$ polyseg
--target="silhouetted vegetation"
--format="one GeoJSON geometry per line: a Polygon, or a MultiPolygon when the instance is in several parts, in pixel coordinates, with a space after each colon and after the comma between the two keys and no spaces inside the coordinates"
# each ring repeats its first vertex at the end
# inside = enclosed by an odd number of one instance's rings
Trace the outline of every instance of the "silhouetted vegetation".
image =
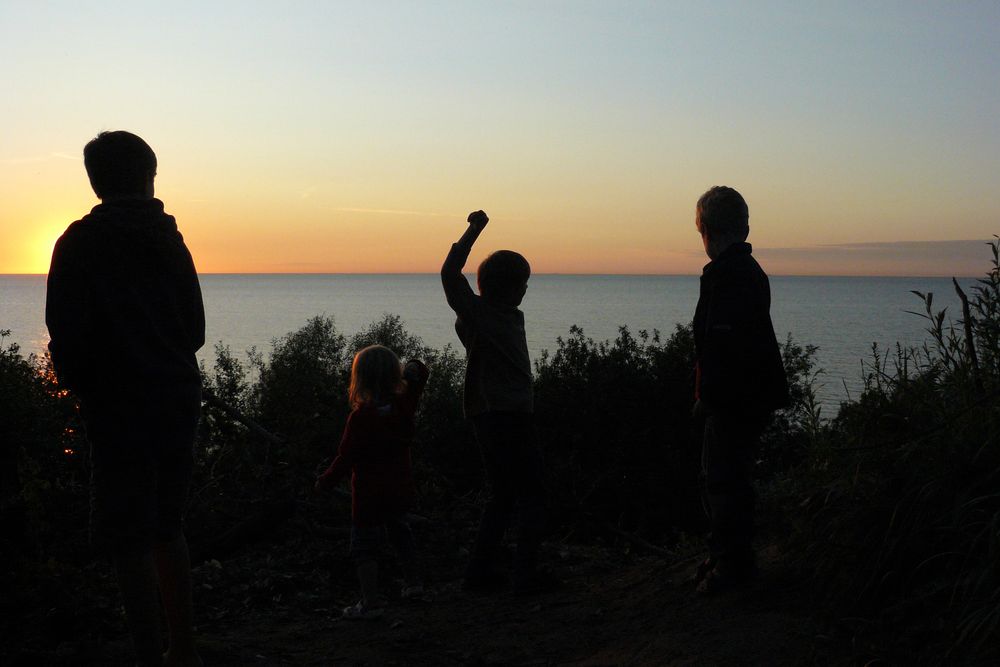
{"type": "Polygon", "coordinates": [[[955,282],[964,311],[952,322],[944,310],[934,310],[932,294],[915,293],[924,307],[921,315],[928,319],[929,342],[918,348],[897,347],[890,353],[875,348],[866,373],[864,391],[856,401],[844,404],[835,419],[818,430],[810,442],[807,459],[794,470],[793,490],[804,499],[792,548],[817,592],[845,623],[859,644],[881,644],[903,662],[921,660],[984,664],[1000,660],[1000,399],[1000,274],[998,270],[999,239],[992,244],[994,268],[967,296],[955,282]]]}
{"type": "MultiPolygon", "coordinates": [[[[968,294],[966,312],[953,322],[933,308],[933,294],[919,294],[929,326],[929,341],[918,349],[873,350],[863,393],[828,421],[821,421],[813,392],[815,348],[788,341],[782,347],[794,405],[777,415],[764,436],[758,469],[764,504],[765,535],[776,540],[828,614],[861,653],[908,660],[983,662],[1000,658],[1000,442],[1000,274],[996,268],[968,294]]],[[[212,367],[203,369],[206,399],[188,521],[193,552],[204,566],[195,573],[208,588],[199,594],[216,619],[231,605],[279,599],[294,587],[270,559],[230,593],[210,590],[221,578],[219,561],[257,542],[281,538],[280,526],[297,514],[297,529],[346,539],[347,504],[316,500],[310,493],[316,467],[334,452],[347,415],[346,386],[353,352],[374,342],[388,345],[402,358],[421,357],[433,371],[422,402],[414,459],[422,500],[418,512],[451,527],[453,544],[466,545],[475,521],[482,472],[472,433],[460,413],[464,355],[452,348],[432,350],[406,331],[398,316],[388,315],[348,337],[322,316],[275,342],[267,356],[255,350],[239,356],[220,343],[212,367]]],[[[700,438],[691,419],[693,343],[690,327],[679,326],[668,336],[622,327],[615,341],[595,342],[576,326],[535,364],[536,411],[554,493],[553,540],[628,550],[653,544],[662,554],[705,528],[699,488],[700,438]]],[[[107,571],[94,568],[87,542],[87,453],[71,398],[58,389],[45,358],[24,357],[0,335],[0,415],[3,588],[14,592],[0,597],[9,652],[55,660],[48,638],[72,632],[86,613],[89,623],[120,623],[107,571]]],[[[291,567],[313,571],[327,555],[302,553],[291,567]]],[[[442,547],[439,559],[458,573],[463,557],[442,547]]]]}

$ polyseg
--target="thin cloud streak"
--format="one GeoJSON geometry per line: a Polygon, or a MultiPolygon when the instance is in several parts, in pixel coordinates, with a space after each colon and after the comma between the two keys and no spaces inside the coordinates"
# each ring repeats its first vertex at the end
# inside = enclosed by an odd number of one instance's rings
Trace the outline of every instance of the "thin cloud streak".
{"type": "Polygon", "coordinates": [[[40,155],[24,157],[16,157],[0,159],[0,163],[12,165],[29,164],[34,164],[46,162],[55,159],[78,161],[82,161],[82,156],[73,155],[65,152],[53,152],[46,155],[40,155]]]}
{"type": "Polygon", "coordinates": [[[450,213],[439,213],[403,210],[385,209],[357,208],[336,208],[335,211],[342,212],[360,213],[369,214],[379,214],[405,216],[411,216],[448,218],[461,217],[450,213]]]}
{"type": "Polygon", "coordinates": [[[989,241],[985,240],[972,240],[869,242],[832,244],[798,247],[755,247],[754,251],[769,271],[785,274],[830,275],[980,275],[988,266],[990,260],[989,241]]]}

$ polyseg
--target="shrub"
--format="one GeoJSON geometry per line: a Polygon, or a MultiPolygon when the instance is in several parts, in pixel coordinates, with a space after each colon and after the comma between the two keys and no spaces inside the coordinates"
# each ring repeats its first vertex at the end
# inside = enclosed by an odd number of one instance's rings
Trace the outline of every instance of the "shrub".
{"type": "Polygon", "coordinates": [[[875,348],[859,400],[844,405],[835,419],[818,434],[798,474],[805,511],[791,547],[828,606],[841,617],[851,617],[853,631],[887,632],[899,640],[891,648],[900,660],[955,661],[984,664],[1000,660],[1000,497],[1000,370],[997,347],[1000,324],[1000,238],[992,244],[994,267],[968,296],[954,283],[964,305],[961,319],[954,323],[933,308],[933,294],[916,293],[923,303],[930,341],[917,349],[898,346],[890,356],[875,348]],[[899,636],[899,627],[911,630],[899,636]]]}
{"type": "MultiPolygon", "coordinates": [[[[623,530],[639,531],[651,539],[661,539],[678,530],[695,531],[704,528],[700,483],[701,432],[691,418],[694,392],[694,341],[691,326],[678,326],[665,342],[658,332],[633,334],[622,326],[615,341],[596,343],[574,325],[552,355],[544,354],[536,364],[536,411],[555,486],[556,496],[564,513],[581,513],[623,530]]],[[[799,347],[790,338],[782,348],[794,403],[777,415],[761,446],[764,476],[773,475],[781,464],[795,457],[787,448],[803,449],[802,443],[817,417],[811,384],[814,347],[799,347]]]]}
{"type": "Polygon", "coordinates": [[[86,485],[88,474],[85,463],[87,449],[83,442],[82,432],[72,399],[58,389],[47,358],[22,357],[17,345],[4,342],[10,331],[0,331],[0,522],[0,549],[13,555],[61,542],[64,533],[80,540],[85,536],[87,502],[86,485]]]}

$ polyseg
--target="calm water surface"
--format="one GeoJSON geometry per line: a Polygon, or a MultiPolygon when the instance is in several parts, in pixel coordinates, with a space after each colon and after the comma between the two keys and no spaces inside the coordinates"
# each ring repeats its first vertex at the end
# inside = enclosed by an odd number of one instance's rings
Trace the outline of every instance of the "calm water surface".
{"type": "MultiPolygon", "coordinates": [[[[341,332],[351,335],[388,312],[401,316],[407,329],[433,347],[460,346],[453,328],[454,317],[444,300],[438,275],[240,275],[201,275],[208,322],[207,345],[198,355],[211,364],[214,343],[222,342],[238,353],[253,347],[268,352],[272,341],[298,328],[314,315],[332,316],[341,332]]],[[[779,340],[790,333],[798,343],[818,345],[817,362],[825,371],[820,392],[827,414],[848,394],[856,396],[861,386],[861,362],[869,359],[872,343],[888,348],[896,343],[915,344],[925,341],[925,321],[904,311],[921,309],[922,304],[909,290],[934,291],[936,304],[953,312],[958,302],[948,278],[792,277],[772,276],[772,317],[779,340]]],[[[669,334],[677,324],[689,323],[698,295],[698,276],[637,276],[533,275],[524,303],[529,349],[535,360],[544,349],[555,350],[559,336],[567,336],[571,324],[579,324],[587,335],[598,340],[613,339],[623,323],[634,332],[644,329],[669,334]]],[[[18,343],[24,352],[42,352],[48,339],[43,320],[45,276],[0,276],[0,329],[11,329],[10,341],[18,343]]],[[[976,283],[971,277],[960,282],[967,286],[976,283]]]]}

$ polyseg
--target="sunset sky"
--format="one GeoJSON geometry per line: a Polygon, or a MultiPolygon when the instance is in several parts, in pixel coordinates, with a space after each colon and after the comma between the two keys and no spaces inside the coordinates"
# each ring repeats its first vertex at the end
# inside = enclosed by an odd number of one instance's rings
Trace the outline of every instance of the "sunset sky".
{"type": "Polygon", "coordinates": [[[9,0],[0,4],[0,62],[4,62],[0,126],[0,273],[44,273],[57,235],[97,203],[82,168],[81,147],[101,130],[126,129],[143,136],[159,155],[157,194],[175,216],[201,272],[435,272],[470,210],[484,208],[493,220],[472,260],[492,249],[510,247],[527,255],[537,273],[695,273],[706,261],[693,225],[694,201],[711,184],[736,186],[749,201],[754,249],[772,274],[980,275],[990,255],[982,244],[1000,229],[1000,3],[602,2],[50,2],[9,0]]]}

